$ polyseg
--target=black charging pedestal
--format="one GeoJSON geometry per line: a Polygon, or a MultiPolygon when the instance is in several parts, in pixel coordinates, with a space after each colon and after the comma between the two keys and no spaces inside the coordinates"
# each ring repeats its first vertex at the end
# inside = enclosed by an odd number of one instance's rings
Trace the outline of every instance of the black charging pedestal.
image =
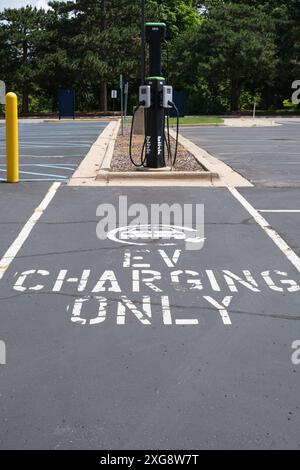
{"type": "Polygon", "coordinates": [[[165,79],[161,76],[162,72],[161,59],[162,44],[165,40],[166,36],[166,25],[163,23],[146,23],[146,40],[149,45],[149,76],[146,80],[146,84],[151,86],[151,107],[145,110],[146,147],[146,157],[145,166],[149,168],[161,168],[166,166],[165,160],[164,137],[165,120],[164,113],[164,109],[162,105],[163,93],[163,87],[165,84],[165,79]]]}

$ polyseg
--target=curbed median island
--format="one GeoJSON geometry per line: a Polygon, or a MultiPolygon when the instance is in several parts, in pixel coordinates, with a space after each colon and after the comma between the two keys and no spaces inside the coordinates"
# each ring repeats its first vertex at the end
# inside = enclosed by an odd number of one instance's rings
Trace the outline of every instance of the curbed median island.
{"type": "MultiPolygon", "coordinates": [[[[96,179],[104,184],[119,185],[158,185],[178,185],[184,186],[188,184],[195,185],[204,185],[211,184],[213,180],[219,178],[218,173],[209,171],[198,159],[181,144],[179,142],[176,161],[173,163],[168,158],[168,145],[165,141],[166,168],[156,169],[146,168],[141,164],[144,141],[144,136],[133,136],[132,145],[132,161],[129,156],[130,136],[130,126],[125,125],[123,136],[120,127],[117,133],[113,150],[111,149],[103,160],[101,167],[96,179]],[[132,163],[135,162],[137,166],[132,163]]],[[[172,135],[170,139],[171,152],[174,156],[176,143],[175,139],[172,135]]]]}
{"type": "MultiPolygon", "coordinates": [[[[134,165],[131,161],[129,155],[129,142],[130,130],[129,126],[125,126],[123,136],[120,130],[116,140],[113,157],[111,163],[111,172],[130,172],[138,170],[151,171],[151,170],[142,166],[136,167],[134,165]]],[[[186,149],[179,143],[177,158],[173,167],[171,163],[166,156],[167,170],[163,168],[163,171],[199,171],[203,172],[208,170],[186,149]]],[[[136,164],[140,165],[144,141],[144,136],[133,136],[132,153],[133,160],[136,164]]],[[[171,150],[173,156],[175,153],[175,149],[176,143],[174,138],[170,137],[171,150]]],[[[165,142],[165,155],[168,156],[168,150],[165,142]]]]}
{"type": "MultiPolygon", "coordinates": [[[[179,134],[178,143],[178,156],[174,166],[167,162],[167,168],[152,169],[142,167],[138,168],[134,166],[129,157],[129,128],[125,126],[124,135],[120,133],[121,121],[117,120],[109,123],[93,145],[84,159],[69,181],[68,186],[184,186],[245,187],[253,187],[252,183],[247,180],[227,165],[179,134]]],[[[142,136],[133,136],[132,158],[138,165],[141,161],[141,155],[144,141],[142,136]]],[[[176,132],[170,128],[170,140],[173,156],[176,139],[176,132]]]]}

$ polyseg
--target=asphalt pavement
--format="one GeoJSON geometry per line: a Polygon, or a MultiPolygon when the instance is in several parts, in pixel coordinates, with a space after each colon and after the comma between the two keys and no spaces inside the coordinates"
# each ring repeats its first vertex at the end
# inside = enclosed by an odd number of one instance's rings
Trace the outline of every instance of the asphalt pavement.
{"type": "MultiPolygon", "coordinates": [[[[0,208],[2,215],[10,200],[18,199],[12,219],[7,214],[2,226],[5,233],[13,228],[11,236],[3,235],[4,245],[11,243],[9,255],[3,256],[6,249],[1,243],[0,280],[0,339],[6,343],[6,365],[0,365],[0,449],[300,449],[299,385],[300,369],[292,359],[294,341],[300,340],[299,307],[300,278],[297,259],[284,249],[272,231],[260,224],[256,211],[274,224],[296,252],[299,248],[299,212],[261,212],[267,210],[300,210],[297,187],[276,188],[268,187],[245,188],[234,192],[228,188],[97,188],[69,187],[61,183],[33,182],[13,187],[3,184],[4,201],[0,208]],[[101,239],[101,215],[119,206],[121,196],[127,196],[127,204],[132,216],[142,202],[148,215],[155,204],[201,205],[204,209],[204,240],[198,250],[188,250],[182,238],[174,236],[168,246],[156,238],[144,236],[142,246],[135,245],[118,231],[119,226],[128,226],[123,210],[109,238],[101,239]],[[39,206],[34,218],[24,226],[34,206],[39,206]]],[[[181,131],[195,142],[220,139],[226,129],[199,129],[181,131]]],[[[245,130],[235,130],[235,142],[242,141],[245,130]]],[[[292,167],[287,180],[294,179],[297,166],[292,167]]],[[[297,139],[297,130],[292,123],[292,139],[297,139]]],[[[288,142],[282,151],[290,158],[288,142]]]]}
{"type": "Polygon", "coordinates": [[[233,168],[242,175],[259,187],[300,187],[300,164],[299,157],[300,135],[300,122],[296,120],[286,123],[281,119],[281,125],[272,127],[263,127],[241,128],[223,127],[181,128],[181,133],[186,137],[233,168]]]}
{"type": "MultiPolygon", "coordinates": [[[[80,162],[96,139],[102,130],[106,127],[107,123],[103,122],[85,122],[79,121],[71,122],[67,121],[57,122],[27,121],[22,120],[19,125],[20,178],[21,181],[59,181],[66,182],[74,172],[80,162]]],[[[0,181],[5,181],[6,164],[5,151],[5,127],[3,121],[0,125],[0,181]]]]}
{"type": "Polygon", "coordinates": [[[299,119],[277,119],[281,126],[254,128],[227,128],[223,127],[215,128],[181,128],[180,132],[187,138],[227,164],[254,184],[256,188],[245,188],[239,190],[247,199],[269,222],[296,252],[300,255],[299,235],[300,231],[300,125],[299,119]]]}

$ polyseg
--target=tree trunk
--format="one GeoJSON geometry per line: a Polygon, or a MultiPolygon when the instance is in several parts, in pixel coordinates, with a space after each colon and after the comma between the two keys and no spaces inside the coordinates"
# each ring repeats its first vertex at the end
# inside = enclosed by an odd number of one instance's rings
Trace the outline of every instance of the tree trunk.
{"type": "MultiPolygon", "coordinates": [[[[107,83],[103,80],[100,84],[100,111],[107,113],[107,107],[108,109],[107,102],[107,83]]],[[[102,9],[101,28],[103,32],[107,27],[106,16],[107,10],[106,12],[107,6],[107,0],[102,0],[102,9]]]]}
{"type": "Polygon", "coordinates": [[[107,84],[106,82],[102,82],[100,85],[100,111],[105,112],[106,114],[107,110],[107,84]]]}
{"type": "Polygon", "coordinates": [[[232,78],[231,83],[231,112],[239,112],[240,110],[240,100],[241,90],[242,84],[240,79],[236,78],[232,78]]]}
{"type": "MultiPolygon", "coordinates": [[[[107,111],[107,85],[106,81],[102,81],[100,84],[100,111],[103,111],[105,114],[107,111]]],[[[107,0],[102,0],[102,9],[101,24],[101,28],[104,32],[107,26],[106,22],[106,18],[107,0]]]]}
{"type": "Polygon", "coordinates": [[[52,105],[51,104],[51,109],[53,113],[57,113],[58,111],[58,98],[56,93],[52,95],[51,101],[52,105]]]}
{"type": "Polygon", "coordinates": [[[25,116],[29,114],[29,97],[27,84],[25,84],[23,85],[22,94],[22,115],[25,116]]]}
{"type": "MultiPolygon", "coordinates": [[[[28,85],[24,81],[22,89],[22,114],[23,116],[28,115],[29,109],[28,85]]],[[[26,68],[28,61],[28,45],[26,40],[24,41],[23,42],[23,51],[22,58],[23,64],[26,68]]]]}

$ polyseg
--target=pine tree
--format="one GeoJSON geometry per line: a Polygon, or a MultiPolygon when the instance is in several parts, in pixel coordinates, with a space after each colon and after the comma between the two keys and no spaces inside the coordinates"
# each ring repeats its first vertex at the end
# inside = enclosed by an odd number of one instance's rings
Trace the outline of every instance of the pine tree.
{"type": "Polygon", "coordinates": [[[43,32],[47,16],[44,10],[29,7],[16,9],[6,9],[0,13],[0,37],[2,53],[2,61],[5,65],[3,72],[8,85],[13,82],[22,97],[22,114],[25,115],[29,113],[29,94],[32,89],[36,78],[38,67],[38,52],[39,45],[42,41],[43,32]]]}

